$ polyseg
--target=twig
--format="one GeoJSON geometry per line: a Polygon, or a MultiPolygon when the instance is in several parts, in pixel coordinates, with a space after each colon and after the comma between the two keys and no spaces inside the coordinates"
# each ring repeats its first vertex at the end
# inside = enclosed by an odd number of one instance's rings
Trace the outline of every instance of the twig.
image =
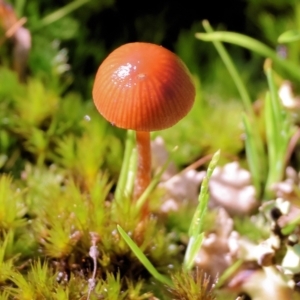
{"type": "Polygon", "coordinates": [[[26,17],[22,17],[21,19],[16,22],[6,31],[5,36],[8,38],[12,37],[18,29],[24,25],[27,21],[27,18],[26,17]]]}
{"type": "Polygon", "coordinates": [[[22,18],[14,23],[5,33],[4,38],[3,36],[0,40],[0,47],[5,41],[5,40],[10,38],[13,37],[13,36],[19,28],[23,26],[27,21],[27,19],[26,17],[22,17],[22,18]]]}
{"type": "Polygon", "coordinates": [[[97,233],[93,232],[91,232],[90,235],[91,235],[91,239],[92,245],[90,248],[89,255],[93,260],[94,267],[93,268],[93,273],[92,277],[88,280],[89,286],[88,294],[87,296],[87,300],[91,299],[90,298],[90,296],[96,285],[96,280],[95,280],[97,269],[97,258],[99,257],[99,253],[98,249],[96,245],[99,240],[99,237],[97,233]]]}

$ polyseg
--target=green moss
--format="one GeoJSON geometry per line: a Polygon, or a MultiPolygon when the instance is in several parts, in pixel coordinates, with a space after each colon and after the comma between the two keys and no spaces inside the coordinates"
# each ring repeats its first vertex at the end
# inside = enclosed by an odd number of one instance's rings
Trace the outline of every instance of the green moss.
{"type": "MultiPolygon", "coordinates": [[[[96,111],[90,98],[92,80],[84,75],[94,60],[100,62],[106,54],[106,42],[102,40],[91,41],[87,14],[114,5],[114,0],[98,1],[77,0],[47,15],[43,7],[49,5],[35,1],[14,1],[20,17],[25,11],[33,41],[28,65],[30,74],[25,82],[19,82],[17,75],[7,67],[12,59],[8,43],[1,44],[0,91],[0,299],[106,299],[111,300],[168,299],[232,299],[237,296],[223,291],[216,283],[218,278],[211,278],[197,267],[189,271],[181,269],[194,267],[194,257],[208,233],[214,233],[217,215],[215,211],[206,210],[209,190],[202,199],[197,210],[192,203],[179,203],[179,210],[163,215],[160,210],[163,193],[157,186],[161,178],[156,174],[144,199],[149,202],[150,214],[144,217],[138,208],[142,204],[133,201],[132,196],[136,163],[131,160],[135,158],[133,133],[125,140],[126,133],[107,123],[96,111]],[[138,250],[136,255],[117,229],[122,227],[138,250]],[[72,39],[75,44],[71,65],[65,42],[72,39]],[[86,9],[79,12],[81,19],[69,14],[78,5],[86,4],[86,9]],[[188,244],[194,245],[188,266],[184,264],[188,244]],[[85,69],[79,74],[72,74],[73,69],[85,69]],[[77,92],[84,90],[85,98],[77,92]],[[125,143],[130,146],[125,153],[125,143]],[[125,166],[120,175],[121,165],[125,166]]],[[[192,71],[196,86],[197,96],[193,110],[174,127],[153,135],[162,135],[168,149],[179,148],[171,157],[180,169],[206,154],[222,149],[221,165],[233,159],[248,165],[244,153],[245,149],[241,116],[244,110],[235,84],[210,44],[204,44],[195,38],[195,31],[203,31],[200,23],[181,33],[176,47],[177,51],[192,71]]],[[[280,250],[273,256],[279,266],[286,255],[287,235],[295,233],[299,236],[299,218],[290,218],[281,232],[278,224],[259,213],[252,216],[234,217],[234,230],[257,245],[272,235],[280,234],[280,250]]],[[[252,70],[262,63],[255,55],[245,62],[243,50],[229,48],[238,67],[240,80],[245,81],[254,100],[267,85],[259,78],[252,81],[252,70]]],[[[151,23],[151,17],[138,18],[136,31],[139,36],[163,41],[167,27],[164,12],[159,15],[154,27],[157,32],[153,33],[146,25],[151,23]]],[[[274,37],[290,26],[284,17],[275,24],[272,16],[261,10],[258,21],[269,41],[275,46],[274,37]]],[[[282,144],[277,130],[270,131],[275,140],[265,140],[268,117],[261,116],[254,121],[262,138],[262,149],[276,143],[280,151],[282,144]]],[[[294,67],[299,60],[299,44],[287,45],[294,67]]],[[[293,205],[299,206],[299,189],[296,180],[292,193],[285,195],[293,205]]],[[[283,168],[278,172],[276,160],[270,158],[267,167],[274,166],[274,174],[284,175],[283,168]]],[[[282,148],[281,158],[282,166],[286,164],[286,148],[282,148]]],[[[284,122],[284,134],[294,124],[284,122]]],[[[284,116],[282,108],[279,104],[276,114],[284,116]]],[[[299,13],[299,5],[294,4],[295,16],[299,13]]],[[[277,96],[277,87],[271,85],[273,94],[277,96]]],[[[250,8],[261,7],[257,0],[250,8]]],[[[290,135],[286,135],[284,146],[288,144],[290,135]]],[[[280,60],[282,66],[287,65],[288,60],[280,60]]],[[[279,59],[272,50],[273,58],[279,59]]],[[[284,68],[293,72],[298,69],[284,68]]],[[[278,122],[273,122],[275,130],[278,122]]],[[[291,21],[294,27],[296,18],[291,21]]],[[[291,164],[300,164],[291,160],[291,164]]]]}
{"type": "Polygon", "coordinates": [[[172,280],[175,286],[169,289],[172,296],[172,299],[177,300],[183,299],[190,300],[212,300],[216,299],[216,297],[211,286],[213,282],[213,279],[208,278],[201,270],[197,269],[193,272],[186,272],[184,271],[176,273],[172,276],[172,280]]]}

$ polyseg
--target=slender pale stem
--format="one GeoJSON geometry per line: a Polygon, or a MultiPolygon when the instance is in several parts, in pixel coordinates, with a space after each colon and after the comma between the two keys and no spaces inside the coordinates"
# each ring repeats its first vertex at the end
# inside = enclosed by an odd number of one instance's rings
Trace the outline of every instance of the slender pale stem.
{"type": "Polygon", "coordinates": [[[150,138],[150,134],[149,132],[137,131],[136,134],[136,139],[137,151],[138,161],[136,179],[134,191],[134,199],[137,200],[142,194],[148,186],[151,180],[151,159],[150,138]]]}

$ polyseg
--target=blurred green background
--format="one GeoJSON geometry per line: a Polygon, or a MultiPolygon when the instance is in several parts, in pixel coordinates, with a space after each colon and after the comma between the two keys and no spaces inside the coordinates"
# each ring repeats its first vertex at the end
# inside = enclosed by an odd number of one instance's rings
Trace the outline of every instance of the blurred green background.
{"type": "MultiPolygon", "coordinates": [[[[243,150],[241,115],[243,108],[237,89],[212,44],[200,41],[195,38],[195,33],[203,31],[201,21],[206,18],[216,30],[236,31],[256,38],[278,52],[278,55],[286,55],[295,63],[299,63],[299,43],[286,46],[279,45],[277,39],[280,34],[287,30],[300,27],[300,6],[297,0],[278,0],[184,1],[145,1],[91,0],[59,1],[36,1],[16,0],[1,4],[15,12],[17,18],[26,17],[25,28],[29,29],[32,41],[27,68],[27,85],[19,84],[13,74],[8,72],[12,65],[12,41],[8,39],[2,41],[0,49],[0,63],[2,67],[0,93],[1,140],[0,149],[4,169],[8,170],[23,158],[47,163],[56,162],[58,139],[70,134],[80,135],[82,131],[80,123],[88,112],[96,113],[91,101],[91,93],[94,76],[98,67],[109,52],[124,43],[135,41],[145,41],[160,44],[177,53],[187,65],[194,77],[197,87],[197,98],[194,108],[187,118],[169,130],[154,134],[163,136],[169,149],[180,143],[180,148],[175,156],[176,162],[181,167],[206,154],[221,148],[228,157],[243,156],[243,150]],[[18,118],[30,115],[32,119],[26,126],[18,118]],[[46,99],[48,103],[45,107],[37,107],[46,99]],[[34,128],[39,132],[37,137],[32,134],[34,128]],[[33,99],[32,95],[40,99],[33,99]]],[[[227,44],[230,53],[248,89],[253,103],[267,87],[262,67],[264,59],[259,55],[239,47],[227,44]]],[[[108,126],[107,130],[123,140],[124,132],[108,126]]],[[[121,162],[123,145],[114,146],[115,156],[121,162]]],[[[1,13],[2,24],[7,16],[1,13]]],[[[114,167],[113,173],[117,172],[119,164],[114,167]]]]}

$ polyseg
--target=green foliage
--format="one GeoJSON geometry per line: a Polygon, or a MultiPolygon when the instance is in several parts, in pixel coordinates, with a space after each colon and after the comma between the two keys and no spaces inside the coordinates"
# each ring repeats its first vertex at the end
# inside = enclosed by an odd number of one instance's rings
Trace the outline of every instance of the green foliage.
{"type": "Polygon", "coordinates": [[[268,236],[270,228],[267,226],[265,220],[263,220],[261,216],[257,216],[257,218],[252,218],[254,219],[236,217],[234,218],[234,222],[235,230],[241,234],[241,235],[254,242],[260,241],[266,239],[268,236]]]}
{"type": "Polygon", "coordinates": [[[207,213],[209,197],[208,186],[210,178],[218,162],[220,155],[220,149],[214,155],[208,167],[207,173],[202,183],[198,201],[200,202],[197,207],[191,222],[188,234],[189,234],[189,241],[186,252],[184,260],[183,267],[188,270],[192,269],[194,262],[195,258],[200,250],[203,241],[204,235],[203,227],[206,214],[207,213]]]}
{"type": "MultiPolygon", "coordinates": [[[[252,110],[251,100],[247,90],[244,84],[230,57],[226,51],[225,47],[220,42],[216,41],[213,42],[213,43],[221,58],[228,70],[239,92],[242,101],[244,105],[245,109],[250,115],[253,114],[253,108],[252,110]]],[[[210,33],[214,31],[213,30],[208,21],[203,21],[203,27],[205,28],[206,32],[210,33]]]]}
{"type": "Polygon", "coordinates": [[[166,277],[158,272],[156,269],[147,258],[140,249],[132,240],[120,226],[117,226],[118,230],[122,237],[128,245],[133,252],[145,267],[154,278],[159,281],[170,286],[172,285],[172,282],[166,277]]]}
{"type": "Polygon", "coordinates": [[[238,45],[246,48],[263,56],[272,60],[278,67],[282,71],[290,77],[298,82],[300,81],[300,76],[297,70],[297,68],[291,60],[282,60],[273,49],[269,47],[261,42],[250,37],[238,33],[230,32],[225,32],[219,31],[221,32],[205,33],[207,34],[201,33],[197,33],[196,37],[204,41],[219,41],[226,42],[238,45]]]}
{"type": "Polygon", "coordinates": [[[274,81],[273,72],[269,61],[267,61],[265,65],[265,70],[269,85],[270,92],[266,94],[265,109],[266,137],[268,148],[269,170],[265,190],[266,197],[272,195],[271,189],[273,184],[279,182],[283,178],[285,169],[287,151],[289,142],[292,136],[295,132],[295,128],[293,126],[291,115],[286,111],[283,108],[278,96],[278,92],[274,81]]]}
{"type": "Polygon", "coordinates": [[[3,284],[8,280],[11,273],[14,269],[14,259],[13,257],[9,258],[9,250],[12,246],[13,240],[13,232],[12,230],[5,234],[4,233],[3,241],[0,245],[0,284],[3,284]]]}
{"type": "MultiPolygon", "coordinates": [[[[74,287],[79,284],[87,289],[87,277],[82,275],[78,278],[82,268],[90,275],[92,271],[89,266],[83,268],[83,263],[86,259],[91,243],[92,235],[99,235],[99,250],[101,254],[98,261],[99,267],[97,273],[102,279],[98,281],[96,286],[91,295],[91,299],[100,294],[107,299],[120,299],[121,295],[125,299],[148,299],[152,294],[142,292],[142,282],[133,283],[131,278],[142,271],[143,267],[128,253],[128,249],[121,238],[117,235],[115,230],[116,208],[107,203],[107,198],[112,186],[107,175],[98,173],[97,178],[92,186],[81,188],[68,176],[60,169],[53,167],[48,169],[28,165],[23,173],[23,179],[17,185],[28,187],[20,194],[22,201],[22,213],[12,214],[8,211],[6,224],[3,228],[9,230],[0,246],[1,283],[14,282],[13,286],[9,285],[9,294],[19,299],[32,299],[33,295],[55,300],[58,294],[63,300],[69,295],[77,295],[71,299],[76,299],[81,292],[74,287]],[[125,283],[120,278],[106,272],[117,271],[124,272],[124,267],[128,275],[128,290],[124,293],[123,288],[125,283]],[[67,277],[67,270],[71,270],[71,276],[66,287],[60,286],[56,279],[58,270],[67,277]],[[34,258],[32,268],[27,269],[28,259],[34,255],[41,258],[37,262],[34,258]],[[121,258],[131,261],[131,268],[126,264],[122,268],[118,262],[121,258]],[[29,222],[25,222],[23,215],[25,211],[29,222]],[[14,268],[19,265],[19,272],[14,268]],[[26,233],[26,243],[23,242],[26,233]],[[19,232],[13,233],[14,228],[19,232]],[[74,279],[77,283],[73,286],[74,279]],[[76,279],[71,278],[76,275],[76,279]]],[[[130,230],[134,230],[133,238],[148,255],[157,268],[165,270],[169,264],[177,264],[173,261],[178,252],[167,248],[173,237],[167,235],[154,220],[149,222],[146,227],[135,230],[139,217],[128,222],[128,211],[118,210],[117,219],[122,225],[130,230]]],[[[9,200],[10,209],[15,208],[20,199],[14,196],[10,178],[2,175],[0,193],[5,199],[9,200]]]]}
{"type": "Polygon", "coordinates": [[[281,34],[278,38],[278,42],[281,43],[288,43],[298,41],[300,40],[300,31],[298,30],[290,30],[281,34]]]}
{"type": "Polygon", "coordinates": [[[190,300],[212,300],[217,299],[211,287],[211,281],[202,271],[197,268],[195,272],[191,272],[183,271],[176,273],[172,276],[172,280],[174,285],[173,287],[169,289],[172,295],[172,299],[177,300],[183,299],[190,300]]]}
{"type": "MultiPolygon", "coordinates": [[[[26,276],[22,275],[20,272],[14,271],[10,277],[11,280],[16,286],[8,288],[7,295],[13,296],[16,299],[82,299],[80,295],[87,295],[86,289],[83,287],[86,285],[84,281],[79,279],[71,278],[68,287],[64,288],[57,282],[56,277],[49,268],[47,262],[43,263],[38,261],[31,266],[26,276]]],[[[123,285],[119,273],[115,276],[110,273],[106,273],[106,279],[100,280],[97,284],[89,299],[99,299],[99,297],[109,300],[129,299],[136,300],[148,299],[151,297],[151,293],[143,293],[141,289],[143,283],[138,283],[136,286],[130,283],[126,292],[122,292],[123,285]]]]}
{"type": "Polygon", "coordinates": [[[8,176],[4,175],[0,176],[0,230],[6,230],[16,228],[24,225],[25,221],[23,217],[26,212],[26,208],[24,202],[22,198],[22,194],[17,189],[13,190],[12,183],[12,179],[8,176]]]}
{"type": "MultiPolygon", "coordinates": [[[[259,29],[260,35],[266,42],[274,47],[278,46],[277,41],[278,37],[284,32],[300,28],[299,27],[299,23],[300,5],[298,1],[292,0],[282,1],[284,0],[270,1],[258,0],[254,1],[248,1],[247,11],[247,15],[251,18],[256,15],[255,19],[254,30],[259,29]]],[[[300,60],[299,53],[299,42],[295,42],[297,43],[286,44],[284,51],[287,54],[288,58],[296,64],[299,65],[300,60]]],[[[285,41],[278,41],[281,43],[285,41]]]]}
{"type": "Polygon", "coordinates": [[[18,299],[24,299],[24,300],[28,299],[41,298],[54,299],[53,290],[54,285],[55,281],[55,276],[54,276],[46,263],[42,263],[38,261],[32,265],[26,277],[26,279],[20,272],[14,272],[10,278],[16,286],[9,288],[10,294],[14,297],[18,299]]]}
{"type": "Polygon", "coordinates": [[[299,82],[300,78],[292,62],[288,60],[283,61],[278,58],[276,52],[269,48],[264,44],[249,37],[240,34],[227,32],[213,32],[206,21],[204,25],[208,33],[205,34],[201,33],[196,34],[196,37],[205,41],[212,41],[215,45],[229,71],[239,90],[245,106],[250,114],[247,118],[246,115],[243,120],[246,134],[246,148],[249,166],[253,177],[253,181],[256,188],[257,195],[261,198],[261,195],[268,199],[272,196],[271,188],[273,184],[279,182],[283,177],[286,155],[288,144],[294,132],[291,116],[285,111],[280,102],[277,89],[273,76],[273,72],[271,66],[271,59],[283,70],[299,82]],[[267,163],[263,149],[263,142],[257,124],[257,119],[254,115],[249,102],[249,98],[245,88],[236,70],[220,41],[228,42],[242,46],[257,52],[263,56],[268,57],[265,66],[265,70],[268,81],[270,93],[266,95],[266,98],[264,110],[265,114],[264,118],[268,151],[268,161],[267,163]]]}
{"type": "Polygon", "coordinates": [[[279,99],[273,76],[273,72],[271,68],[270,61],[267,61],[265,69],[269,85],[270,92],[266,96],[264,111],[265,113],[264,117],[268,152],[268,166],[262,150],[262,145],[261,137],[257,134],[258,129],[254,123],[246,117],[244,119],[244,123],[246,135],[246,146],[249,164],[258,195],[260,195],[262,185],[265,185],[264,190],[264,196],[268,198],[272,195],[271,188],[273,184],[280,181],[283,177],[286,157],[286,153],[289,141],[293,134],[294,130],[291,117],[283,108],[279,99]]]}
{"type": "MultiPolygon", "coordinates": [[[[105,165],[111,168],[113,173],[117,173],[121,162],[121,142],[111,134],[109,139],[105,137],[109,131],[107,123],[96,114],[95,109],[83,102],[77,94],[69,93],[62,97],[59,92],[60,88],[48,87],[41,79],[33,78],[25,85],[16,82],[12,85],[0,85],[0,95],[6,99],[1,105],[6,114],[2,119],[3,124],[1,134],[3,141],[0,154],[7,156],[3,169],[9,169],[11,165],[20,166],[16,163],[21,162],[23,150],[32,156],[30,157],[40,166],[49,161],[57,163],[63,167],[68,168],[71,173],[77,176],[82,185],[91,185],[95,179],[99,168],[105,165]],[[14,139],[5,141],[7,134],[14,136],[14,139]],[[97,149],[97,151],[91,151],[87,155],[87,145],[92,149],[97,149]],[[108,154],[105,161],[104,152],[108,154]]],[[[6,69],[0,68],[0,77],[8,74],[14,83],[15,77],[6,69]]]]}
{"type": "MultiPolygon", "coordinates": [[[[179,298],[175,299],[196,299],[215,299],[209,288],[210,283],[206,277],[203,281],[202,273],[198,273],[198,268],[197,270],[195,279],[190,278],[190,274],[186,273],[178,273],[177,275],[173,275],[172,280],[160,273],[158,271],[149,260],[142,251],[141,247],[138,246],[123,229],[119,224],[117,228],[122,237],[135,255],[153,277],[158,281],[169,286],[170,292],[179,298]]],[[[220,151],[217,151],[214,155],[208,167],[207,174],[203,181],[199,197],[199,202],[191,222],[188,234],[189,236],[189,241],[183,263],[183,270],[187,271],[192,269],[195,258],[201,247],[204,236],[203,227],[207,210],[209,197],[208,190],[208,182],[218,162],[220,155],[220,151]]]]}
{"type": "Polygon", "coordinates": [[[106,280],[99,281],[91,295],[90,299],[99,299],[99,297],[109,300],[137,300],[150,299],[152,295],[151,293],[142,293],[142,282],[137,283],[139,284],[134,285],[130,282],[128,282],[128,289],[125,291],[122,290],[123,285],[121,280],[120,273],[117,273],[116,276],[107,272],[106,280]]]}
{"type": "MultiPolygon", "coordinates": [[[[136,162],[134,134],[131,130],[124,139],[125,132],[110,125],[98,114],[89,98],[92,81],[88,72],[105,57],[107,49],[121,42],[117,37],[110,44],[100,38],[103,29],[96,25],[91,38],[90,15],[99,15],[106,8],[113,8],[114,0],[76,0],[59,7],[57,3],[15,0],[13,6],[19,17],[26,16],[28,21],[25,25],[31,32],[32,44],[28,66],[28,76],[24,82],[19,82],[17,75],[9,69],[11,62],[10,46],[7,39],[1,39],[0,100],[0,299],[155,299],[217,299],[233,298],[218,290],[245,263],[238,259],[221,276],[218,282],[197,268],[193,269],[195,259],[206,236],[219,230],[215,228],[217,212],[208,209],[209,194],[208,181],[218,160],[218,151],[209,166],[207,175],[202,184],[197,208],[190,203],[178,203],[179,211],[161,213],[162,193],[157,187],[169,162],[174,160],[179,167],[192,163],[202,155],[222,149],[221,164],[234,158],[244,163],[244,149],[258,197],[264,192],[267,199],[272,184],[283,179],[287,149],[295,124],[289,113],[284,110],[277,95],[278,86],[271,64],[264,65],[269,89],[257,79],[250,78],[256,53],[272,59],[277,77],[292,79],[299,84],[299,25],[300,5],[295,1],[249,1],[248,11],[256,11],[261,35],[265,37],[262,42],[245,35],[226,31],[220,27],[215,32],[206,20],[202,23],[206,33],[199,33],[201,23],[195,24],[191,29],[182,31],[176,45],[177,52],[190,68],[196,85],[197,95],[194,107],[187,117],[174,127],[153,135],[162,135],[168,149],[178,148],[156,174],[147,190],[136,202],[132,202],[136,162]],[[256,117],[251,102],[263,86],[264,110],[260,117],[256,117]],[[247,62],[237,47],[223,47],[223,41],[244,47],[252,52],[247,62]],[[278,56],[277,43],[286,43],[287,59],[278,56]],[[141,208],[146,200],[150,203],[151,214],[146,217],[141,215],[141,208]],[[272,5],[275,10],[290,8],[275,18],[264,4],[272,5]],[[200,43],[198,39],[212,42],[221,58],[217,58],[209,43],[200,43]],[[246,136],[245,145],[241,137],[243,132],[246,136]]],[[[249,239],[256,244],[270,236],[271,225],[259,213],[254,216],[229,219],[240,236],[249,239]]],[[[150,15],[138,17],[135,21],[136,34],[143,40],[163,41],[169,25],[162,10],[153,23],[150,15]]],[[[299,231],[299,216],[288,219],[281,231],[284,235],[288,235],[299,231]]],[[[285,246],[285,239],[282,249],[296,250],[286,254],[286,266],[299,267],[289,263],[289,256],[299,258],[298,244],[292,249],[285,246]]],[[[291,197],[298,207],[299,187],[294,187],[291,197]]]]}
{"type": "Polygon", "coordinates": [[[250,120],[246,115],[243,115],[243,120],[245,131],[245,145],[247,156],[247,160],[252,177],[254,186],[255,186],[256,192],[259,197],[261,196],[266,179],[267,168],[266,165],[266,159],[261,139],[259,134],[258,129],[254,120],[250,120]]]}

